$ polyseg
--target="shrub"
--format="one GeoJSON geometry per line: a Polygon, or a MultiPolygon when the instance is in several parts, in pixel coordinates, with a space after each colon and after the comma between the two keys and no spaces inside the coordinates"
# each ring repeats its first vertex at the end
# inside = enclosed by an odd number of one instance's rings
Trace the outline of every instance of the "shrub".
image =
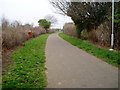
{"type": "Polygon", "coordinates": [[[21,44],[23,42],[29,39],[29,37],[26,31],[22,31],[13,29],[14,30],[7,30],[9,29],[5,30],[2,32],[2,37],[3,39],[2,44],[3,48],[10,49],[21,44]]]}
{"type": "Polygon", "coordinates": [[[70,36],[75,37],[77,37],[76,30],[76,28],[74,24],[72,23],[66,23],[63,28],[63,33],[70,36]]]}
{"type": "Polygon", "coordinates": [[[4,17],[2,20],[2,47],[6,49],[10,49],[16,47],[14,46],[23,45],[24,42],[33,37],[36,37],[42,34],[45,34],[46,32],[46,30],[44,28],[40,27],[33,27],[33,26],[29,24],[21,25],[21,23],[17,21],[15,21],[11,23],[6,19],[4,17]],[[33,33],[33,35],[31,36],[28,35],[28,31],[31,30],[33,33]]]}
{"type": "Polygon", "coordinates": [[[47,31],[43,28],[41,27],[35,27],[32,29],[33,35],[33,37],[35,37],[39,35],[47,33],[45,32],[47,31]]]}

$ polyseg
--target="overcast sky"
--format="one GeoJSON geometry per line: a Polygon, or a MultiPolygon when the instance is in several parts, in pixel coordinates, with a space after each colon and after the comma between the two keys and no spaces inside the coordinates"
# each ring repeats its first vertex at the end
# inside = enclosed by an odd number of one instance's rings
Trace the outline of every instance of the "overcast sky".
{"type": "Polygon", "coordinates": [[[53,7],[51,5],[48,0],[0,0],[0,20],[2,16],[4,16],[11,21],[17,20],[21,22],[22,22],[22,24],[30,23],[28,24],[34,23],[35,27],[36,26],[38,25],[37,21],[40,19],[44,18],[46,15],[50,14],[54,16],[58,19],[58,23],[53,27],[57,27],[62,28],[64,24],[64,23],[68,22],[72,22],[71,18],[66,16],[64,16],[54,13],[55,12],[53,7]]]}

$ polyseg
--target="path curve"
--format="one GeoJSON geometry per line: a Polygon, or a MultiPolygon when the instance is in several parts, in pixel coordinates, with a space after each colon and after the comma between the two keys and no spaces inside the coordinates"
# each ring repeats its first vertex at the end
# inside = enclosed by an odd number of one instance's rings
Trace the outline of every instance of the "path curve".
{"type": "Polygon", "coordinates": [[[46,71],[48,84],[47,88],[118,88],[118,69],[112,66],[90,54],[85,52],[78,48],[72,45],[61,38],[55,33],[56,34],[51,34],[48,38],[45,51],[46,55],[46,67],[49,69],[46,71]]]}

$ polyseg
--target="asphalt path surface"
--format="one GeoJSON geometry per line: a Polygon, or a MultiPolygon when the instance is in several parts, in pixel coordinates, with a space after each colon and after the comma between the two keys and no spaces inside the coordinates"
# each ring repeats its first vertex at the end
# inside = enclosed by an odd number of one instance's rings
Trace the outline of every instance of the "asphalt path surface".
{"type": "Polygon", "coordinates": [[[46,53],[46,67],[49,69],[46,71],[48,84],[47,88],[118,88],[118,70],[117,68],[110,65],[94,56],[72,45],[66,41],[59,37],[57,33],[53,34],[51,34],[48,38],[46,46],[45,55],[46,53]]]}

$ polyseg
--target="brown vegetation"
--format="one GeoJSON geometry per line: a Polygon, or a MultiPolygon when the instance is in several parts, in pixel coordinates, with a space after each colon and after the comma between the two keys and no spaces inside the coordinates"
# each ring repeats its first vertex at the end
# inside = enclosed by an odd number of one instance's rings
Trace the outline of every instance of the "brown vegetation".
{"type": "MultiPolygon", "coordinates": [[[[47,31],[43,28],[39,26],[40,27],[33,27],[33,26],[29,24],[23,25],[19,22],[17,21],[15,21],[11,23],[6,19],[4,17],[2,20],[2,47],[6,49],[11,49],[15,47],[16,46],[21,45],[26,41],[31,38],[36,37],[42,34],[45,34],[46,32],[47,31]],[[31,30],[33,34],[31,35],[33,36],[29,36],[28,33],[29,30],[31,30]]],[[[53,30],[49,30],[49,33],[55,32],[53,30]]]]}
{"type": "Polygon", "coordinates": [[[77,37],[76,32],[76,28],[74,24],[72,23],[66,23],[63,28],[63,33],[70,36],[75,37],[77,37]]]}

